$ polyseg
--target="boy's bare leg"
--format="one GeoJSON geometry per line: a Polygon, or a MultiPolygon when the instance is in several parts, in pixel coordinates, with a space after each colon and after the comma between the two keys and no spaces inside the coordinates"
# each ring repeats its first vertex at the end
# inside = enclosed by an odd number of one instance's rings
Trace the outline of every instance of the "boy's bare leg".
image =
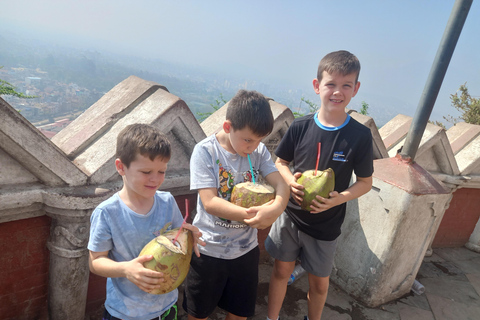
{"type": "Polygon", "coordinates": [[[247,318],[248,317],[243,317],[237,316],[231,313],[228,313],[225,319],[226,320],[246,320],[247,318]]]}
{"type": "Polygon", "coordinates": [[[307,297],[308,301],[308,316],[309,320],[320,320],[322,313],[326,300],[328,292],[329,284],[329,277],[318,277],[312,274],[308,274],[309,285],[309,289],[307,297]]]}
{"type": "Polygon", "coordinates": [[[276,259],[275,260],[272,273],[269,286],[268,305],[268,318],[273,320],[277,319],[284,300],[287,288],[287,284],[291,274],[293,272],[295,265],[295,261],[289,262],[280,261],[276,259]]]}

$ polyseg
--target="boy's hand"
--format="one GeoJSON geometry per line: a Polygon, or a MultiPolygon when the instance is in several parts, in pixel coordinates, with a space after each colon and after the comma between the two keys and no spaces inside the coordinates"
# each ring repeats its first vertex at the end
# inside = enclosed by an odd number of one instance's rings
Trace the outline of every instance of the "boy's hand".
{"type": "Polygon", "coordinates": [[[188,223],[186,223],[183,225],[183,229],[184,228],[191,231],[193,235],[194,242],[193,247],[195,253],[197,257],[200,257],[200,253],[197,245],[205,246],[206,244],[201,238],[202,234],[197,227],[192,225],[188,223]]]}
{"type": "Polygon", "coordinates": [[[289,188],[290,188],[291,194],[298,205],[302,205],[301,204],[303,200],[304,192],[303,193],[304,186],[300,184],[297,183],[298,178],[300,178],[302,174],[301,172],[296,172],[291,180],[288,184],[289,188]]]}
{"type": "Polygon", "coordinates": [[[341,198],[338,192],[337,191],[333,191],[329,193],[330,198],[324,198],[318,195],[317,195],[315,200],[312,201],[312,205],[310,207],[312,210],[311,209],[310,213],[314,214],[322,212],[327,210],[342,203],[341,198]]]}
{"type": "Polygon", "coordinates": [[[136,285],[142,290],[149,293],[153,290],[160,288],[162,283],[165,282],[163,273],[151,270],[143,266],[143,263],[149,261],[153,259],[153,255],[143,255],[139,257],[125,263],[125,274],[127,279],[136,285]]]}
{"type": "Polygon", "coordinates": [[[248,219],[244,219],[244,222],[250,226],[250,227],[260,229],[264,229],[272,225],[282,211],[277,208],[277,206],[272,206],[275,200],[271,200],[261,206],[256,206],[246,209],[246,212],[254,217],[248,219]]]}

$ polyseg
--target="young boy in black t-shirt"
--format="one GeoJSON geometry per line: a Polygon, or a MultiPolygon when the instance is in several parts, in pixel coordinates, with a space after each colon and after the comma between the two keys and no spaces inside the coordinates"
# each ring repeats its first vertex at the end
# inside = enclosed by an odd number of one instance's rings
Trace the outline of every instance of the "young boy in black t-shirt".
{"type": "Polygon", "coordinates": [[[290,188],[291,196],[285,212],[275,221],[265,242],[266,249],[275,260],[270,282],[268,304],[268,319],[277,320],[286,292],[287,282],[295,266],[295,261],[299,257],[303,268],[308,272],[309,281],[308,302],[308,320],[320,320],[327,295],[337,239],[346,213],[346,202],[355,199],[368,192],[372,185],[373,161],[372,135],[369,129],[350,117],[344,110],[356,94],[360,86],[358,79],[361,64],[354,55],[346,51],[337,51],[326,55],[319,64],[317,78],[313,80],[314,90],[321,98],[321,106],[317,113],[295,119],[275,151],[277,157],[276,166],[290,188]],[[329,194],[329,199],[318,196],[311,207],[311,211],[302,210],[300,204],[303,199],[303,186],[296,182],[305,170],[315,170],[317,159],[317,144],[322,143],[318,170],[333,169],[335,174],[335,190],[329,194]],[[349,186],[352,172],[356,173],[357,181],[349,186]],[[293,175],[289,166],[292,161],[294,165],[293,175]]]}

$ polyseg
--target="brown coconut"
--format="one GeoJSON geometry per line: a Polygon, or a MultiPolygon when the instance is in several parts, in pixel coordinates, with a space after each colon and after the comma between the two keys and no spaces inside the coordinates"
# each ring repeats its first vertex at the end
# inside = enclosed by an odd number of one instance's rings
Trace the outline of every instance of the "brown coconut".
{"type": "Polygon", "coordinates": [[[260,206],[266,203],[275,198],[275,190],[270,186],[262,183],[244,182],[245,183],[240,183],[234,186],[231,195],[231,202],[237,205],[245,208],[249,208],[253,206],[260,206]]]}
{"type": "Polygon", "coordinates": [[[164,281],[161,288],[155,290],[149,293],[156,294],[162,294],[167,293],[177,288],[184,280],[189,270],[193,247],[193,236],[191,231],[183,228],[177,239],[177,246],[172,242],[180,228],[176,228],[164,233],[150,241],[142,250],[139,255],[153,255],[153,259],[144,263],[144,267],[164,274],[164,281]]]}

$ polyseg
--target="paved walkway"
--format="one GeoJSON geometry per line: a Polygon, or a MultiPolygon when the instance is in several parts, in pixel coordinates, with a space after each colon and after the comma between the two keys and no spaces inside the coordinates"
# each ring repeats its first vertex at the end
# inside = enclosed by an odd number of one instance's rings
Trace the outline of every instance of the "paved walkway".
{"type": "MultiPolygon", "coordinates": [[[[421,295],[408,294],[402,298],[376,308],[370,308],[363,306],[333,284],[331,284],[322,320],[455,320],[480,320],[480,254],[463,248],[447,248],[435,249],[432,257],[425,258],[423,263],[417,275],[417,279],[425,286],[426,292],[421,295]]],[[[287,288],[287,295],[280,316],[282,320],[302,320],[307,311],[306,291],[308,287],[306,275],[287,288]]],[[[248,320],[265,320],[267,312],[268,284],[271,270],[271,264],[260,264],[260,281],[257,300],[256,315],[248,320]]],[[[226,317],[222,310],[218,309],[209,319],[216,320],[222,320],[226,317]]],[[[183,320],[187,318],[185,314],[181,309],[179,320],[183,320]]]]}

